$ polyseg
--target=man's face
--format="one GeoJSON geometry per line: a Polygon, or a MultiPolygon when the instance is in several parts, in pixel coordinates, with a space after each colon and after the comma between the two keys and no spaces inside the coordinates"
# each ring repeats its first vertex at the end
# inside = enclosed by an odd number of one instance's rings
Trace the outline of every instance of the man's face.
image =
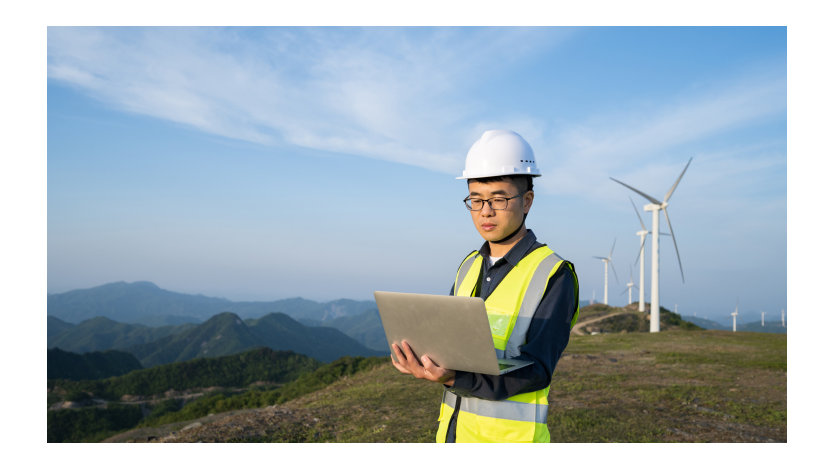
{"type": "MultiPolygon", "coordinates": [[[[520,198],[509,199],[506,210],[494,210],[485,202],[480,211],[471,211],[472,220],[477,230],[485,240],[493,242],[504,239],[519,227],[523,223],[524,215],[530,209],[533,199],[533,191],[528,191],[520,198]]],[[[469,185],[469,198],[486,200],[495,197],[502,197],[509,198],[519,195],[519,190],[511,181],[501,181],[486,183],[471,181],[469,185]]]]}

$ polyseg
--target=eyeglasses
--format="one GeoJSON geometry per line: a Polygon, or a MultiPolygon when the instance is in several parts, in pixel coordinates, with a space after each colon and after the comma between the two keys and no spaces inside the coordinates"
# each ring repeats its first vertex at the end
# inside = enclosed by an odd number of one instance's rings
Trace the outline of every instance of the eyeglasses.
{"type": "Polygon", "coordinates": [[[483,209],[484,201],[488,204],[491,209],[496,210],[506,210],[509,200],[521,197],[522,195],[521,194],[508,198],[506,197],[495,197],[487,199],[472,198],[466,197],[463,201],[469,211],[479,211],[483,209]]]}

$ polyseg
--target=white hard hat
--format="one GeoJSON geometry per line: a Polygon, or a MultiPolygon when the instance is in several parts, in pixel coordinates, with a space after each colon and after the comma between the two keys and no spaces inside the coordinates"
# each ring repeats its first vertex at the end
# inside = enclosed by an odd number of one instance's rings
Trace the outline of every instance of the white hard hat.
{"type": "Polygon", "coordinates": [[[466,157],[463,173],[458,179],[481,178],[508,175],[524,175],[536,177],[541,175],[536,163],[532,148],[519,134],[508,130],[488,130],[472,145],[466,157]]]}

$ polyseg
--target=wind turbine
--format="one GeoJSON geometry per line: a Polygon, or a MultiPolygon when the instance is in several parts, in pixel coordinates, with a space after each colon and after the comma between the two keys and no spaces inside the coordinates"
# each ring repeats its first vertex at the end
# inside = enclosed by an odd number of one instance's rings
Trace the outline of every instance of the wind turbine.
{"type": "Polygon", "coordinates": [[[626,284],[626,288],[621,294],[626,292],[627,290],[628,292],[628,304],[629,306],[632,302],[632,295],[631,290],[634,285],[633,279],[633,275],[630,271],[630,281],[626,284]]]}
{"type": "Polygon", "coordinates": [[[732,313],[731,311],[731,315],[733,318],[733,332],[736,332],[736,318],[738,315],[738,302],[737,302],[735,310],[732,313]]]}
{"type": "Polygon", "coordinates": [[[612,257],[614,248],[616,241],[616,237],[610,251],[608,257],[604,257],[594,256],[594,257],[603,261],[604,265],[604,297],[603,302],[605,305],[609,305],[608,300],[608,265],[611,264],[612,271],[614,272],[615,278],[618,281],[611,257],[612,257]]]}
{"type": "Polygon", "coordinates": [[[785,327],[785,311],[783,308],[781,312],[782,314],[782,327],[785,327]]]}
{"type": "Polygon", "coordinates": [[[692,160],[691,157],[680,175],[673,185],[666,194],[662,202],[624,183],[613,178],[610,179],[636,192],[651,202],[651,203],[644,206],[644,211],[652,211],[652,282],[650,320],[650,332],[660,332],[659,289],[659,211],[663,211],[673,240],[680,269],[682,281],[685,282],[681,261],[674,234],[669,217],[668,210],[668,201],[679,183],[692,160]]]}
{"type": "Polygon", "coordinates": [[[763,327],[765,326],[764,315],[765,317],[765,313],[763,310],[761,313],[761,326],[763,327]]]}

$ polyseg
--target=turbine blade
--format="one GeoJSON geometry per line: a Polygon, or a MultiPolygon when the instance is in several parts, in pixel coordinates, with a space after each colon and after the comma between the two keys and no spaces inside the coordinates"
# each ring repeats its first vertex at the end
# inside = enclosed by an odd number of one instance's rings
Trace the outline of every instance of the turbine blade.
{"type": "Polygon", "coordinates": [[[634,209],[640,223],[641,227],[644,231],[648,231],[647,230],[645,226],[637,208],[631,197],[629,197],[629,199],[634,209]]]}
{"type": "Polygon", "coordinates": [[[684,276],[682,268],[682,265],[679,253],[671,223],[669,217],[667,208],[663,210],[664,214],[666,218],[668,224],[675,248],[677,257],[682,278],[682,282],[686,283],[685,282],[684,276]]]}
{"type": "Polygon", "coordinates": [[[609,253],[609,260],[613,254],[614,247],[616,243],[616,238],[615,238],[611,249],[609,253]]]}
{"type": "Polygon", "coordinates": [[[643,238],[642,236],[640,251],[639,251],[634,264],[636,265],[639,260],[641,252],[642,254],[644,249],[646,238],[648,238],[644,236],[643,238]]]}
{"type": "Polygon", "coordinates": [[[670,198],[688,167],[692,160],[692,157],[691,157],[680,175],[674,184],[667,193],[665,197],[663,202],[667,202],[670,198]]]}
{"type": "Polygon", "coordinates": [[[661,202],[654,198],[622,182],[617,180],[612,177],[609,178],[612,179],[612,180],[636,192],[647,199],[651,202],[658,205],[662,204],[661,202]]]}
{"type": "Polygon", "coordinates": [[[600,259],[600,260],[604,260],[608,259],[608,258],[596,256],[593,256],[593,258],[600,259]]]}

